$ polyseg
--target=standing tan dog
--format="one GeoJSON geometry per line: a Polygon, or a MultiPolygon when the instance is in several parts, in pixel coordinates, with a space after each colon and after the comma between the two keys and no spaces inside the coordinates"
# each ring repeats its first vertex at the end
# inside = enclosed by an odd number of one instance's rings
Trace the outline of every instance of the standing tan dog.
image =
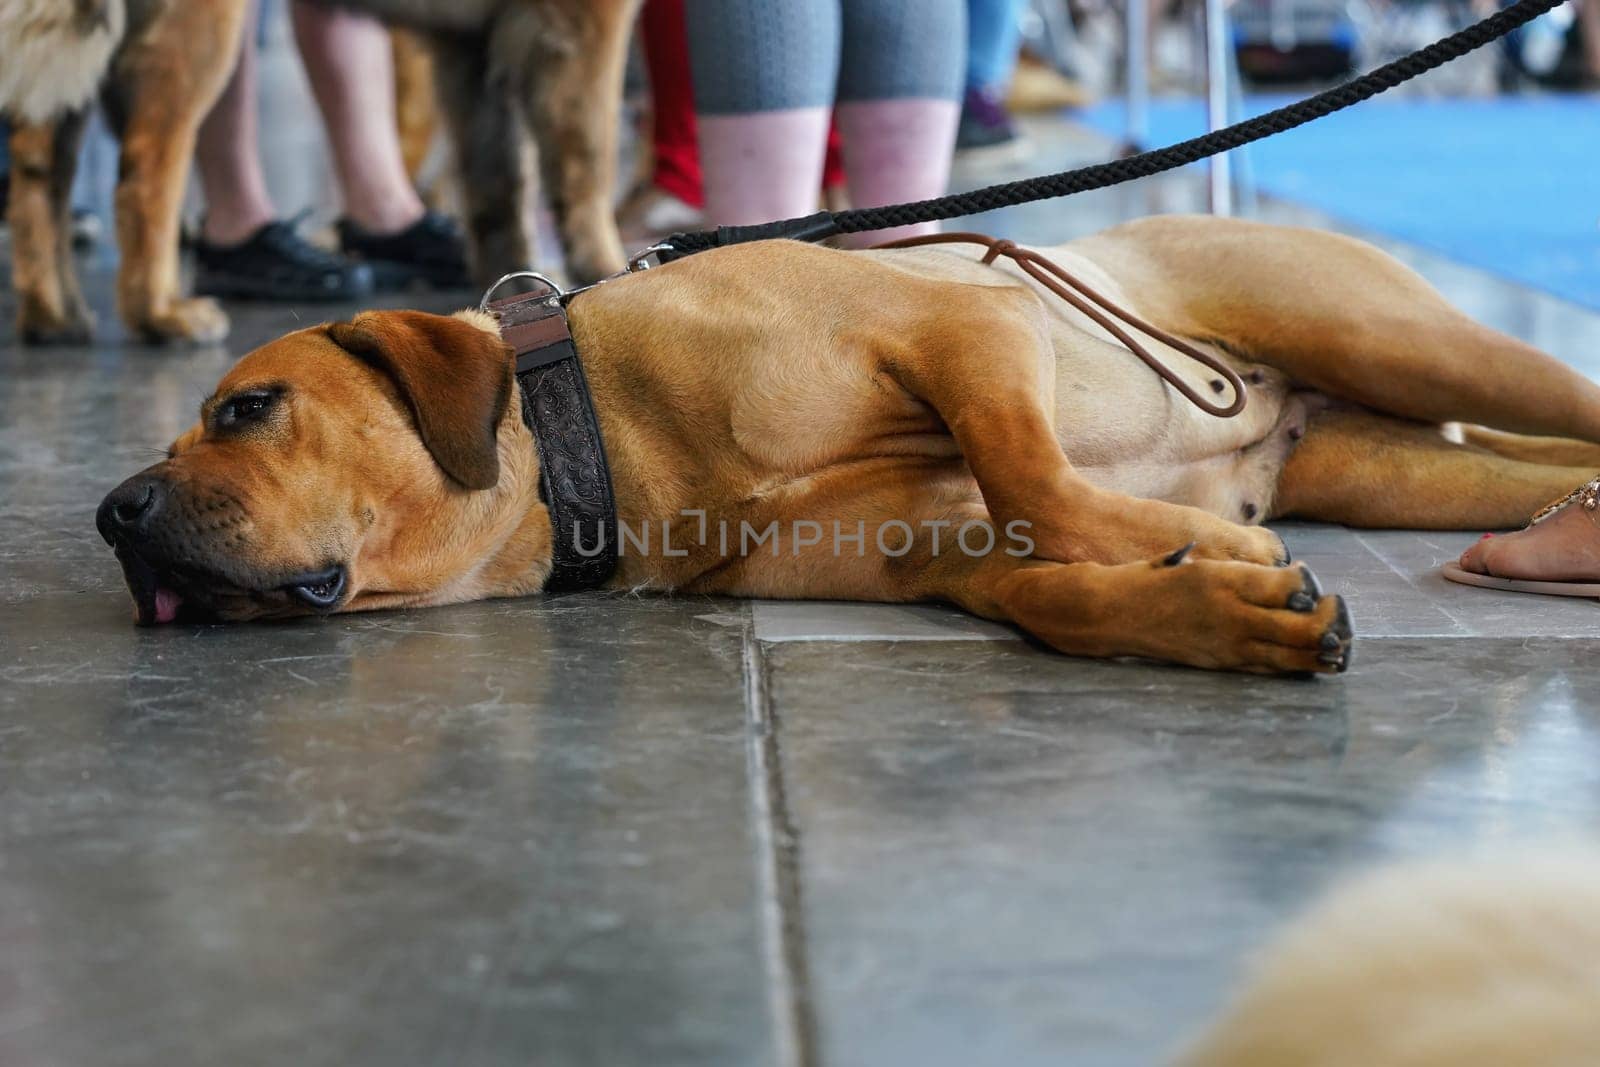
{"type": "Polygon", "coordinates": [[[1177,1060],[1179,1067],[1589,1067],[1600,1058],[1600,861],[1593,842],[1579,840],[1526,851],[1397,864],[1343,885],[1275,940],[1256,963],[1245,989],[1206,1036],[1177,1060]]]}
{"type": "MultiPolygon", "coordinates": [[[[132,332],[148,339],[216,340],[225,335],[228,320],[214,300],[183,297],[179,275],[179,212],[198,127],[225,85],[234,61],[246,0],[9,0],[0,19],[0,108],[14,115],[9,219],[13,229],[13,277],[20,299],[18,331],[29,342],[82,342],[93,327],[70,253],[70,190],[87,103],[97,84],[122,149],[116,211],[121,266],[117,286],[119,310],[132,332]]],[[[521,162],[524,120],[538,143],[544,186],[562,238],[569,274],[588,282],[622,269],[623,253],[611,211],[623,65],[637,0],[339,0],[345,5],[424,32],[434,54],[434,77],[456,150],[474,264],[485,280],[531,262],[531,244],[523,226],[526,177],[521,162]]]]}
{"type": "MultiPolygon", "coordinates": [[[[1326,233],[1207,218],[1165,217],[1140,221],[1049,251],[1068,269],[1140,316],[1219,355],[1251,383],[1244,413],[1224,420],[1194,409],[1085,317],[1006,267],[981,265],[968,250],[943,248],[847,253],[786,241],[718,249],[601,285],[571,301],[570,325],[593,391],[624,525],[658,532],[655,551],[624,551],[612,587],[772,597],[950,601],[986,618],[1008,620],[1064,653],[1142,656],[1213,668],[1331,672],[1346,667],[1352,630],[1341,599],[1321,595],[1307,569],[1289,566],[1278,536],[1251,523],[1286,515],[1357,525],[1481,529],[1514,525],[1600,466],[1600,388],[1548,356],[1460,316],[1410,270],[1363,243],[1326,233]],[[952,535],[968,522],[1025,530],[1030,552],[957,550],[952,535]],[[1452,444],[1439,427],[1453,419],[1562,440],[1482,434],[1482,444],[1452,444]],[[777,539],[754,546],[700,531],[776,525],[777,539]],[[813,536],[838,524],[861,542],[813,536]]],[[[186,611],[230,620],[434,604],[538,592],[551,568],[551,529],[531,436],[514,402],[509,350],[488,315],[375,312],[291,334],[244,357],[162,462],[117,487],[100,508],[99,527],[121,556],[142,621],[167,621],[186,611]]],[[[1166,359],[1203,393],[1212,378],[1167,349],[1166,359]]]]}
{"type": "Polygon", "coordinates": [[[153,338],[217,339],[226,332],[227,319],[213,301],[182,297],[178,269],[179,211],[199,123],[226,83],[236,51],[244,0],[19,0],[14,22],[0,26],[0,69],[26,69],[28,92],[0,96],[0,109],[11,117],[11,191],[6,211],[13,233],[12,278],[19,297],[18,331],[25,340],[75,342],[88,338],[93,319],[80,290],[71,251],[70,192],[89,101],[102,88],[108,117],[123,146],[116,197],[117,235],[121,260],[116,296],[123,317],[134,332],[153,338]],[[25,65],[30,55],[47,61],[25,65]]]}

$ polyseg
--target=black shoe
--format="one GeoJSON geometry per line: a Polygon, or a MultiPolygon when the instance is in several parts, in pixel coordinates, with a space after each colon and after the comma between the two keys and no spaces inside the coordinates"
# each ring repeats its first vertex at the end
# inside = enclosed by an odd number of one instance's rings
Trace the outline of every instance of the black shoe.
{"type": "Polygon", "coordinates": [[[462,289],[472,287],[472,278],[467,262],[465,241],[460,228],[454,220],[440,213],[429,211],[408,228],[392,234],[376,234],[363,229],[348,219],[340,219],[337,226],[342,252],[372,267],[377,288],[381,291],[405,289],[418,285],[439,289],[462,289]]]}
{"type": "Polygon", "coordinates": [[[263,226],[243,242],[218,246],[198,237],[194,243],[196,266],[195,291],[201,295],[248,300],[294,302],[351,301],[370,295],[374,290],[372,270],[307,242],[296,232],[294,222],[279,220],[263,226]]]}

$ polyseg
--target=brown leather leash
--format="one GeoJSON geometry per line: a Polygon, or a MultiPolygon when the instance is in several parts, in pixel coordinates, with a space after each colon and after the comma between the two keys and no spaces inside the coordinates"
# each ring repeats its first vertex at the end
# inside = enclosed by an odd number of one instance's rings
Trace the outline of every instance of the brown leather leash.
{"type": "Polygon", "coordinates": [[[991,266],[1001,255],[1013,261],[1022,271],[1097,323],[1195,406],[1216,417],[1231,417],[1244,410],[1248,399],[1243,381],[1230,366],[1186,341],[1156,327],[1116,304],[1045,256],[1010,241],[972,232],[951,232],[905,238],[872,246],[873,250],[917,247],[945,243],[978,244],[988,249],[981,262],[991,266]],[[1115,320],[1169,346],[1216,372],[1231,385],[1235,398],[1226,406],[1215,405],[1196,391],[1115,320]]]}

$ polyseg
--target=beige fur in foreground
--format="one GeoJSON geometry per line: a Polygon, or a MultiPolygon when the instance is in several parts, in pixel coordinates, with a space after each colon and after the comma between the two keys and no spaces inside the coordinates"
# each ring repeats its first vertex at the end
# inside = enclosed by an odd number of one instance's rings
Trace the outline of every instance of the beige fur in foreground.
{"type": "Polygon", "coordinates": [[[124,0],[7,0],[0,4],[0,110],[31,123],[43,123],[63,111],[84,105],[96,90],[125,27],[124,0]]]}
{"type": "Polygon", "coordinates": [[[1588,845],[1546,855],[1404,865],[1372,876],[1336,893],[1271,945],[1240,999],[1181,1067],[1575,1067],[1600,1063],[1600,852],[1588,845]]]}

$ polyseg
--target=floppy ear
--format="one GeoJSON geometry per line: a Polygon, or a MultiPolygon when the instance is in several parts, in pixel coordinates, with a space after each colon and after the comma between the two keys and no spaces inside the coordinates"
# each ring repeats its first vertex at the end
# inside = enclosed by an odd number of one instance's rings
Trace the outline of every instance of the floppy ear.
{"type": "Polygon", "coordinates": [[[491,489],[498,480],[497,428],[511,396],[512,364],[510,348],[498,336],[457,318],[410,311],[361,313],[350,322],[329,325],[327,334],[336,344],[391,376],[411,410],[422,442],[445,473],[465,487],[475,490],[491,489]]]}

